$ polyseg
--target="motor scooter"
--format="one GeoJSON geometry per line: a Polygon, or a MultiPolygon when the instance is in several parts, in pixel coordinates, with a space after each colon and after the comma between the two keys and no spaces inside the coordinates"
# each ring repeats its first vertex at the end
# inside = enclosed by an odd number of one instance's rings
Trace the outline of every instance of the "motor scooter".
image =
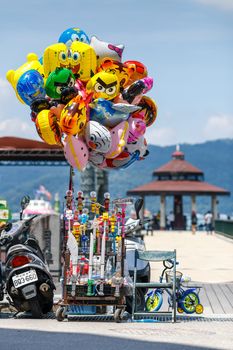
{"type": "Polygon", "coordinates": [[[12,224],[7,224],[5,228],[1,231],[0,241],[0,245],[6,247],[6,257],[4,266],[2,269],[3,280],[5,284],[5,290],[8,295],[8,299],[11,305],[15,307],[18,311],[31,311],[32,317],[36,318],[40,318],[51,310],[53,306],[53,296],[55,288],[52,278],[42,252],[35,238],[31,236],[31,225],[37,215],[25,220],[22,219],[23,211],[29,203],[30,199],[29,197],[24,197],[21,202],[21,206],[20,221],[12,224]]]}

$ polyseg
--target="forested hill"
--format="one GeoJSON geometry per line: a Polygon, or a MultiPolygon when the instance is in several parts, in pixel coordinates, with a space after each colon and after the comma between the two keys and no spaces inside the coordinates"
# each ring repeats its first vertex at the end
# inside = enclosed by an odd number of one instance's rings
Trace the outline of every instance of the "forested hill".
{"type": "MultiPolygon", "coordinates": [[[[23,194],[28,194],[33,198],[36,190],[42,183],[52,194],[59,192],[61,200],[63,197],[68,185],[68,177],[69,171],[68,167],[40,167],[18,166],[0,166],[0,198],[7,199],[13,212],[18,210],[20,199],[23,194]]],[[[199,168],[204,172],[206,181],[214,185],[222,187],[228,190],[233,194],[233,139],[225,139],[223,140],[211,141],[200,144],[181,144],[180,148],[185,154],[185,159],[190,163],[199,168]]],[[[125,170],[113,170],[109,172],[109,189],[113,198],[116,197],[125,196],[127,190],[148,182],[152,180],[152,173],[155,169],[169,161],[176,145],[163,147],[150,145],[149,148],[150,154],[144,161],[136,162],[132,166],[125,170]]],[[[229,197],[223,197],[219,198],[219,211],[223,213],[233,214],[233,199],[232,195],[229,197]]],[[[208,210],[210,200],[201,198],[201,210],[208,210]]],[[[154,210],[154,204],[155,199],[147,199],[147,204],[150,209],[154,210]]],[[[76,185],[75,190],[78,190],[79,175],[75,175],[76,185]]]]}

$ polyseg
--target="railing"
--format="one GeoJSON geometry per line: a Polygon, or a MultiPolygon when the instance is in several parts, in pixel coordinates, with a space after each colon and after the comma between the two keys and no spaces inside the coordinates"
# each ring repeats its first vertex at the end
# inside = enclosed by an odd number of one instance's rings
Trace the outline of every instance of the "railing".
{"type": "Polygon", "coordinates": [[[233,220],[215,220],[215,232],[219,234],[221,234],[228,237],[233,239],[233,220]]]}

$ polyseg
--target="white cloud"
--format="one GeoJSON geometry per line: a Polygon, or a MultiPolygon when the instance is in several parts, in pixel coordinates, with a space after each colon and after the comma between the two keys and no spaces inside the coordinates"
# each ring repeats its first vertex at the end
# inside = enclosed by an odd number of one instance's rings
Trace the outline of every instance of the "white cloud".
{"type": "Polygon", "coordinates": [[[150,144],[163,146],[168,145],[172,145],[176,143],[177,143],[177,137],[174,129],[170,128],[159,128],[155,126],[149,127],[147,128],[145,136],[148,143],[150,144]]]}
{"type": "Polygon", "coordinates": [[[35,129],[34,123],[30,122],[29,123],[21,121],[20,119],[11,118],[9,119],[0,120],[0,136],[13,136],[29,138],[38,139],[36,130],[35,129]]]}
{"type": "Polygon", "coordinates": [[[203,134],[204,138],[208,140],[212,140],[226,138],[233,138],[233,115],[228,115],[220,114],[218,115],[214,115],[209,117],[205,126],[203,130],[203,134]]]}
{"type": "Polygon", "coordinates": [[[194,0],[197,2],[204,5],[211,6],[212,6],[218,9],[227,11],[232,10],[233,10],[233,1],[231,0],[194,0]]]}

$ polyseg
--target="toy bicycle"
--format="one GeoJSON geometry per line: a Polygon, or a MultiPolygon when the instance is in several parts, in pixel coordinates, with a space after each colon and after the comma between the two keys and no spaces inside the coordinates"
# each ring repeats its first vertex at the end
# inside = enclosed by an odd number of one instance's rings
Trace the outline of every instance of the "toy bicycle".
{"type": "MultiPolygon", "coordinates": [[[[182,289],[182,282],[186,281],[182,278],[183,274],[176,270],[176,295],[177,311],[180,313],[192,314],[193,313],[202,314],[204,309],[203,306],[200,302],[199,294],[200,288],[195,287],[186,289],[182,289]]],[[[172,291],[167,288],[157,288],[152,290],[148,291],[145,297],[146,310],[149,312],[155,312],[159,311],[163,303],[163,294],[165,290],[168,295],[168,303],[171,308],[173,304],[172,297],[172,291]]],[[[174,265],[173,260],[168,260],[163,262],[164,268],[160,277],[160,283],[162,283],[165,274],[167,283],[171,282],[173,278],[173,271],[166,271],[172,269],[174,265]]]]}

